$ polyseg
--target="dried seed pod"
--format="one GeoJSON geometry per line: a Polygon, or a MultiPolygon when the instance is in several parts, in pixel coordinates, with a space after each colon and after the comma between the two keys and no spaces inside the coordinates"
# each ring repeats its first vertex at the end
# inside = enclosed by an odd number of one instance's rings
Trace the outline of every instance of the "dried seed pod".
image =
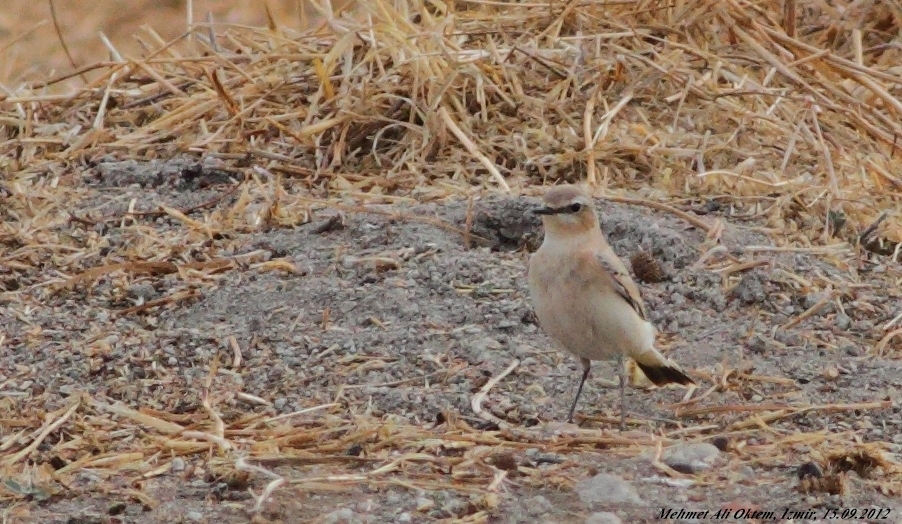
{"type": "Polygon", "coordinates": [[[635,254],[630,259],[634,274],[641,281],[648,283],[656,283],[665,280],[666,276],[659,262],[649,253],[645,251],[640,251],[635,254]]]}
{"type": "Polygon", "coordinates": [[[796,474],[799,479],[799,483],[797,487],[798,491],[805,493],[825,493],[839,495],[843,494],[846,490],[846,480],[844,474],[833,471],[825,473],[821,466],[814,462],[807,462],[797,467],[796,474]]]}
{"type": "Polygon", "coordinates": [[[506,471],[516,471],[518,467],[518,462],[515,456],[509,452],[503,452],[490,457],[489,462],[497,468],[506,471]]]}
{"type": "Polygon", "coordinates": [[[797,490],[803,493],[809,494],[818,493],[825,493],[835,495],[842,495],[846,493],[847,489],[847,480],[845,475],[841,474],[830,474],[821,477],[809,476],[800,479],[797,490]]]}

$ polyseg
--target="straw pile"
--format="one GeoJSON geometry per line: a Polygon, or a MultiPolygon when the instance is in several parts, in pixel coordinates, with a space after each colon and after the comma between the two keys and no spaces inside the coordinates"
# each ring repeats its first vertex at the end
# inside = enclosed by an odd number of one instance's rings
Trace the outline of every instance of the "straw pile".
{"type": "MultiPolygon", "coordinates": [[[[515,193],[537,184],[586,180],[613,194],[624,191],[682,207],[714,200],[748,218],[763,221],[778,242],[806,247],[846,241],[854,245],[870,225],[865,248],[897,258],[902,237],[899,215],[902,180],[897,142],[902,134],[902,47],[897,36],[902,15],[891,2],[844,3],[723,0],[658,2],[540,2],[375,0],[363,3],[349,16],[330,17],[314,31],[299,35],[273,21],[264,29],[197,24],[175,42],[152,41],[145,58],[125,59],[109,44],[113,58],[58,78],[0,92],[0,166],[3,170],[0,239],[4,279],[18,281],[21,289],[55,291],[93,267],[65,235],[73,220],[92,227],[109,219],[101,214],[74,215],[69,210],[95,201],[80,172],[103,162],[197,156],[245,178],[233,208],[211,211],[219,201],[205,203],[192,210],[130,208],[128,212],[164,214],[183,224],[165,241],[174,242],[305,221],[309,196],[390,202],[400,197],[438,199],[480,188],[515,193]],[[57,93],[54,87],[81,74],[88,82],[72,92],[57,93]]],[[[376,435],[387,443],[371,474],[303,480],[308,483],[364,480],[435,460],[421,442],[430,436],[415,428],[388,428],[373,420],[325,445],[322,438],[342,422],[328,417],[306,429],[254,414],[224,423],[211,399],[204,413],[178,415],[150,410],[139,411],[76,394],[69,404],[46,414],[38,403],[25,409],[6,398],[2,425],[22,438],[1,447],[4,467],[18,475],[49,434],[66,425],[75,437],[66,444],[73,460],[61,469],[41,471],[64,485],[68,474],[80,468],[138,471],[145,478],[167,472],[173,463],[156,457],[212,452],[231,474],[260,470],[239,458],[245,454],[313,462],[334,460],[348,444],[376,435]],[[116,441],[105,453],[83,456],[73,451],[109,437],[116,441]]],[[[461,481],[452,488],[493,485],[504,469],[479,467],[488,450],[517,444],[515,435],[485,435],[460,422],[444,437],[474,451],[452,461],[461,481]]],[[[113,252],[105,262],[142,263],[141,272],[173,272],[178,269],[148,242],[125,254],[113,252]]],[[[627,445],[613,437],[572,438],[566,446],[627,445]]],[[[7,305],[20,296],[8,289],[3,300],[7,305]]],[[[193,270],[224,269],[209,262],[193,270]]]]}
{"type": "MultiPolygon", "coordinates": [[[[443,6],[380,2],[359,9],[355,20],[333,18],[318,34],[295,35],[274,22],[268,30],[198,26],[182,39],[160,45],[144,59],[96,63],[78,72],[101,71],[88,85],[71,94],[41,94],[43,89],[77,73],[2,95],[6,136],[7,169],[21,183],[56,174],[62,164],[119,158],[148,159],[188,152],[235,163],[244,160],[293,177],[305,177],[333,190],[380,194],[429,185],[442,187],[487,184],[508,188],[542,180],[587,178],[604,186],[645,190],[655,195],[732,197],[737,205],[768,217],[771,225],[799,242],[818,241],[830,213],[844,215],[848,226],[869,225],[885,210],[895,211],[901,183],[895,149],[901,127],[899,45],[893,40],[897,14],[887,4],[868,4],[840,13],[820,3],[798,5],[787,19],[776,2],[634,3],[571,2],[560,4],[462,1],[443,6]]],[[[885,223],[885,239],[902,240],[897,219],[885,223]]]]}

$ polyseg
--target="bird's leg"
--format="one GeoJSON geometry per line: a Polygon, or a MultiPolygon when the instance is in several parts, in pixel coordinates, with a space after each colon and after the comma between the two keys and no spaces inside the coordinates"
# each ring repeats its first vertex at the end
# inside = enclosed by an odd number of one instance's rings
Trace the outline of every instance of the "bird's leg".
{"type": "Polygon", "coordinates": [[[577,392],[570,409],[567,421],[569,423],[573,423],[573,417],[576,405],[581,393],[583,386],[589,375],[591,367],[591,361],[585,358],[581,358],[580,361],[582,365],[583,369],[581,380],[579,384],[577,392]]]}
{"type": "Polygon", "coordinates": [[[621,432],[625,431],[626,427],[625,393],[626,390],[627,372],[623,356],[622,355],[617,358],[617,363],[619,367],[620,381],[621,418],[621,423],[620,428],[621,432]]]}

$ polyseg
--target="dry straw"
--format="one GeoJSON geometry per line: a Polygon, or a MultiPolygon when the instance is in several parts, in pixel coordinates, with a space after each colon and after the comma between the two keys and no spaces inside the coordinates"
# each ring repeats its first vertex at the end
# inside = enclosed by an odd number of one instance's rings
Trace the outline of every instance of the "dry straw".
{"type": "MultiPolygon", "coordinates": [[[[843,240],[854,246],[865,229],[869,249],[899,258],[902,179],[897,143],[902,135],[902,58],[897,13],[891,3],[855,2],[842,11],[836,2],[710,0],[702,1],[548,2],[369,0],[344,17],[328,15],[317,29],[300,35],[272,20],[266,29],[193,22],[185,36],[166,43],[148,29],[154,50],[143,57],[120,57],[113,42],[105,41],[114,61],[101,61],[60,77],[0,91],[1,268],[25,284],[3,295],[4,307],[26,321],[19,301],[88,285],[100,275],[177,273],[183,280],[203,281],[236,267],[296,272],[287,261],[229,258],[187,264],[160,258],[158,243],[185,244],[231,232],[245,232],[301,222],[339,195],[369,203],[442,198],[477,186],[504,192],[559,180],[587,180],[612,194],[629,189],[639,197],[611,197],[683,215],[715,238],[720,230],[678,208],[688,201],[720,200],[775,234],[783,249],[834,252],[829,246],[843,240]],[[134,201],[124,215],[89,211],[98,194],[83,184],[81,174],[100,161],[165,159],[186,154],[206,157],[244,176],[226,195],[191,209],[143,209],[134,201]],[[92,267],[65,233],[71,227],[97,228],[111,222],[127,229],[147,213],[170,218],[179,226],[141,237],[115,262],[92,267]]],[[[514,474],[489,460],[500,452],[538,446],[560,454],[606,446],[626,454],[656,449],[677,439],[731,437],[759,430],[777,436],[771,444],[735,450],[743,462],[772,465],[792,458],[799,446],[855,455],[878,454],[880,444],[857,444],[851,434],[786,434],[769,423],[805,412],[879,409],[885,405],[723,407],[713,411],[695,407],[694,416],[717,415],[668,435],[629,439],[592,430],[561,434],[523,431],[500,425],[481,407],[495,380],[474,398],[473,407],[488,425],[478,430],[450,413],[440,430],[348,416],[335,405],[313,406],[292,416],[247,416],[224,423],[216,402],[234,398],[266,407],[270,401],[237,391],[204,391],[204,411],[186,416],[127,406],[74,391],[69,404],[45,413],[41,396],[2,397],[0,460],[7,482],[0,500],[60,491],[83,469],[103,479],[125,471],[144,479],[168,472],[177,456],[207,456],[224,475],[262,475],[272,482],[258,495],[258,507],[279,486],[315,489],[324,485],[387,484],[485,493],[471,520],[477,521],[498,502],[492,495],[514,474]],[[358,464],[354,474],[303,475],[309,464],[358,464]],[[61,452],[80,458],[54,471],[43,461],[61,452]],[[284,463],[303,472],[294,479],[270,470],[284,463]],[[367,457],[347,457],[347,448],[367,441],[367,457]],[[49,438],[64,427],[69,439],[49,438]],[[440,448],[463,451],[443,457],[440,448]]],[[[542,471],[523,464],[516,469],[518,484],[571,483],[566,467],[542,471]]],[[[194,297],[188,286],[162,301],[119,313],[127,315],[194,297]]],[[[879,464],[889,476],[885,488],[899,492],[898,463],[881,458],[879,464]]],[[[889,352],[902,330],[888,328],[879,352],[889,352]]],[[[740,387],[728,373],[715,380],[715,388],[740,387]]],[[[241,366],[241,347],[233,340],[234,366],[241,366]]]]}

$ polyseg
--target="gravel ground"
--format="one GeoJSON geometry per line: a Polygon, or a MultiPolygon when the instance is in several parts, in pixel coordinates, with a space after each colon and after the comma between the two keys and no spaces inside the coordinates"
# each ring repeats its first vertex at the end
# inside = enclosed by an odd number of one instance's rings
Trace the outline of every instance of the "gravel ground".
{"type": "MultiPolygon", "coordinates": [[[[720,241],[743,262],[766,260],[769,264],[735,272],[728,281],[714,269],[729,266],[720,252],[696,268],[706,235],[670,213],[599,201],[601,222],[615,250],[626,259],[642,248],[660,261],[668,278],[643,289],[663,350],[699,379],[702,400],[685,408],[709,411],[680,416],[673,410],[685,391],[629,389],[630,429],[619,434],[618,393],[611,363],[596,363],[578,409],[578,427],[562,424],[578,378],[576,360],[558,352],[534,321],[524,284],[528,254],[542,237],[538,222],[525,212],[529,199],[487,197],[474,204],[472,233],[491,240],[489,246],[467,247],[456,232],[409,218],[431,216],[463,229],[468,218],[466,201],[415,205],[396,216],[322,211],[308,224],[251,232],[234,231],[173,249],[173,261],[262,251],[263,259],[287,259],[298,272],[262,271],[252,264],[210,274],[108,275],[91,285],[51,295],[42,287],[6,288],[0,327],[7,335],[0,349],[0,429],[6,436],[25,429],[23,438],[3,437],[4,457],[30,444],[25,437],[45,423],[40,413],[66,407],[77,393],[196,422],[206,416],[202,405],[205,386],[223,393],[219,410],[228,428],[253,415],[273,416],[333,403],[297,423],[342,426],[332,437],[343,446],[336,454],[362,459],[348,464],[277,465],[277,472],[291,478],[370,472],[398,450],[435,456],[435,467],[411,466],[369,482],[282,487],[253,515],[250,489],[259,494],[268,480],[260,474],[229,480],[216,475],[219,453],[181,453],[164,474],[140,476],[172,456],[150,456],[141,471],[87,469],[71,474],[64,489],[52,482],[25,494],[20,468],[0,492],[12,502],[8,522],[246,522],[252,515],[255,522],[484,522],[515,523],[652,522],[666,509],[699,511],[750,507],[765,511],[888,508],[887,522],[902,522],[898,470],[902,425],[899,402],[902,368],[890,342],[886,358],[871,353],[887,322],[899,313],[898,297],[889,292],[900,268],[864,256],[851,268],[808,254],[747,249],[772,244],[753,224],[708,205],[705,220],[722,219],[726,226],[720,241]],[[474,415],[470,402],[475,392],[517,358],[521,363],[489,392],[484,407],[510,425],[541,437],[516,437],[474,415]],[[881,406],[815,409],[774,420],[753,420],[770,404],[799,406],[884,402],[881,406]],[[187,285],[197,296],[135,314],[110,313],[173,294],[187,285]],[[341,438],[376,420],[383,426],[369,437],[352,443],[341,438]],[[474,458],[471,476],[443,466],[445,458],[474,458]],[[669,476],[655,459],[655,438],[670,449],[662,460],[678,471],[669,476]],[[454,449],[459,428],[485,445],[454,449]],[[418,441],[398,442],[408,429],[424,436],[418,441]],[[484,489],[502,472],[506,472],[493,494],[484,489]],[[231,366],[236,342],[243,355],[239,366],[231,366]],[[214,360],[223,370],[207,384],[214,360]],[[432,481],[444,483],[432,492],[420,489],[432,481]],[[135,490],[156,501],[145,504],[135,490]]],[[[97,194],[82,206],[104,202],[106,215],[120,212],[132,197],[145,210],[162,203],[184,210],[221,194],[227,173],[189,177],[179,163],[176,169],[143,178],[133,165],[101,166],[93,182],[97,194]]],[[[90,248],[78,263],[85,268],[121,260],[149,238],[165,238],[184,227],[171,217],[146,217],[129,226],[68,224],[64,232],[90,248]]],[[[79,459],[99,411],[86,408],[28,455],[34,468],[55,469],[79,459]]],[[[157,438],[151,430],[109,443],[98,435],[94,454],[134,449],[157,438]]],[[[278,449],[254,449],[262,454],[309,447],[309,443],[285,443],[278,449]]],[[[49,266],[30,276],[35,282],[60,277],[49,266]]],[[[116,433],[116,418],[108,416],[105,438],[116,433]]],[[[234,194],[215,205],[222,209],[237,198],[234,194]]]]}

